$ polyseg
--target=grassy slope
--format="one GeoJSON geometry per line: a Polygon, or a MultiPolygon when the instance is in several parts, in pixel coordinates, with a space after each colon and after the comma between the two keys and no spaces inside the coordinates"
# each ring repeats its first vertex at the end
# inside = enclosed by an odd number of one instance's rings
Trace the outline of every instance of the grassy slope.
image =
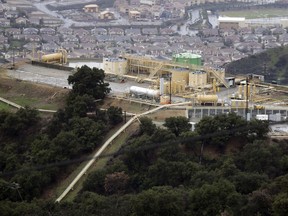
{"type": "Polygon", "coordinates": [[[278,48],[274,49],[271,49],[265,52],[245,58],[239,60],[231,63],[226,67],[228,73],[235,74],[252,74],[250,73],[265,75],[265,81],[270,82],[273,80],[280,81],[280,84],[288,84],[288,46],[278,48]],[[266,72],[265,70],[266,67],[266,72]]]}
{"type": "Polygon", "coordinates": [[[67,94],[68,90],[47,85],[42,85],[25,81],[21,81],[8,77],[5,70],[0,70],[0,97],[10,100],[22,106],[28,106],[36,108],[56,110],[63,107],[65,102],[65,97],[67,94]]]}

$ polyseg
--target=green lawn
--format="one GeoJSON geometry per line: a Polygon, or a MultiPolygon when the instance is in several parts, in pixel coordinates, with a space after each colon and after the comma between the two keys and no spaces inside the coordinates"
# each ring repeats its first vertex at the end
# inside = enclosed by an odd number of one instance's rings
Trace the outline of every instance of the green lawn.
{"type": "Polygon", "coordinates": [[[271,9],[256,9],[233,11],[226,11],[220,12],[221,17],[222,16],[235,17],[244,17],[247,19],[264,18],[279,17],[284,16],[288,16],[288,12],[287,9],[273,9],[269,8],[271,9]]]}

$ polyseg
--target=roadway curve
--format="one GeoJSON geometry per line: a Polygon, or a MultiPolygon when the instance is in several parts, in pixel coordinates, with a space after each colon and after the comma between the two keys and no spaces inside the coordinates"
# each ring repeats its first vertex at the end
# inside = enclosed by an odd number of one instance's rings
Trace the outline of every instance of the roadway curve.
{"type": "Polygon", "coordinates": [[[67,194],[73,189],[76,184],[88,170],[91,166],[98,158],[109,145],[115,138],[119,135],[130,125],[137,119],[140,117],[153,113],[159,110],[164,108],[168,108],[173,106],[177,106],[186,105],[190,104],[192,102],[182,102],[184,103],[180,103],[164,105],[157,107],[153,109],[140,114],[136,115],[133,117],[125,124],[114,134],[108,139],[98,151],[94,154],[92,159],[88,161],[88,162],[85,166],[74,179],[68,186],[64,191],[56,200],[56,202],[60,202],[63,198],[64,199],[67,194]]]}
{"type": "Polygon", "coordinates": [[[60,26],[64,27],[68,27],[67,28],[73,25],[74,24],[79,24],[77,25],[81,24],[80,25],[82,24],[78,22],[75,22],[75,21],[71,19],[65,18],[61,15],[55,12],[48,9],[47,6],[48,4],[55,3],[55,1],[50,1],[48,2],[37,3],[33,5],[39,10],[51,16],[56,17],[62,20],[64,24],[60,26]]]}

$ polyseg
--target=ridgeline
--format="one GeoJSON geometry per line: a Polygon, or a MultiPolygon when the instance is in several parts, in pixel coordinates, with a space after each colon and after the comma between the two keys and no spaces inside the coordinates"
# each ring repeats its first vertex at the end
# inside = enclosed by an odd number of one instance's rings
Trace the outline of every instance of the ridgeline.
{"type": "Polygon", "coordinates": [[[285,46],[277,48],[267,50],[267,51],[244,58],[231,63],[226,66],[226,72],[232,74],[259,74],[265,76],[265,82],[272,82],[283,85],[288,84],[288,46],[285,46]]]}

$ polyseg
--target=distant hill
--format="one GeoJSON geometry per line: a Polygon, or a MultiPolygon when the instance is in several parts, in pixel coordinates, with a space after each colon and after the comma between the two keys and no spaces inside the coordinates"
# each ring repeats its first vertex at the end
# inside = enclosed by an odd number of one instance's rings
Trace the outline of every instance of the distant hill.
{"type": "Polygon", "coordinates": [[[283,46],[285,47],[276,48],[268,50],[264,52],[241,59],[231,63],[226,66],[226,73],[235,74],[251,74],[251,73],[263,75],[265,76],[265,82],[277,81],[278,84],[288,84],[288,46],[283,46]]]}

